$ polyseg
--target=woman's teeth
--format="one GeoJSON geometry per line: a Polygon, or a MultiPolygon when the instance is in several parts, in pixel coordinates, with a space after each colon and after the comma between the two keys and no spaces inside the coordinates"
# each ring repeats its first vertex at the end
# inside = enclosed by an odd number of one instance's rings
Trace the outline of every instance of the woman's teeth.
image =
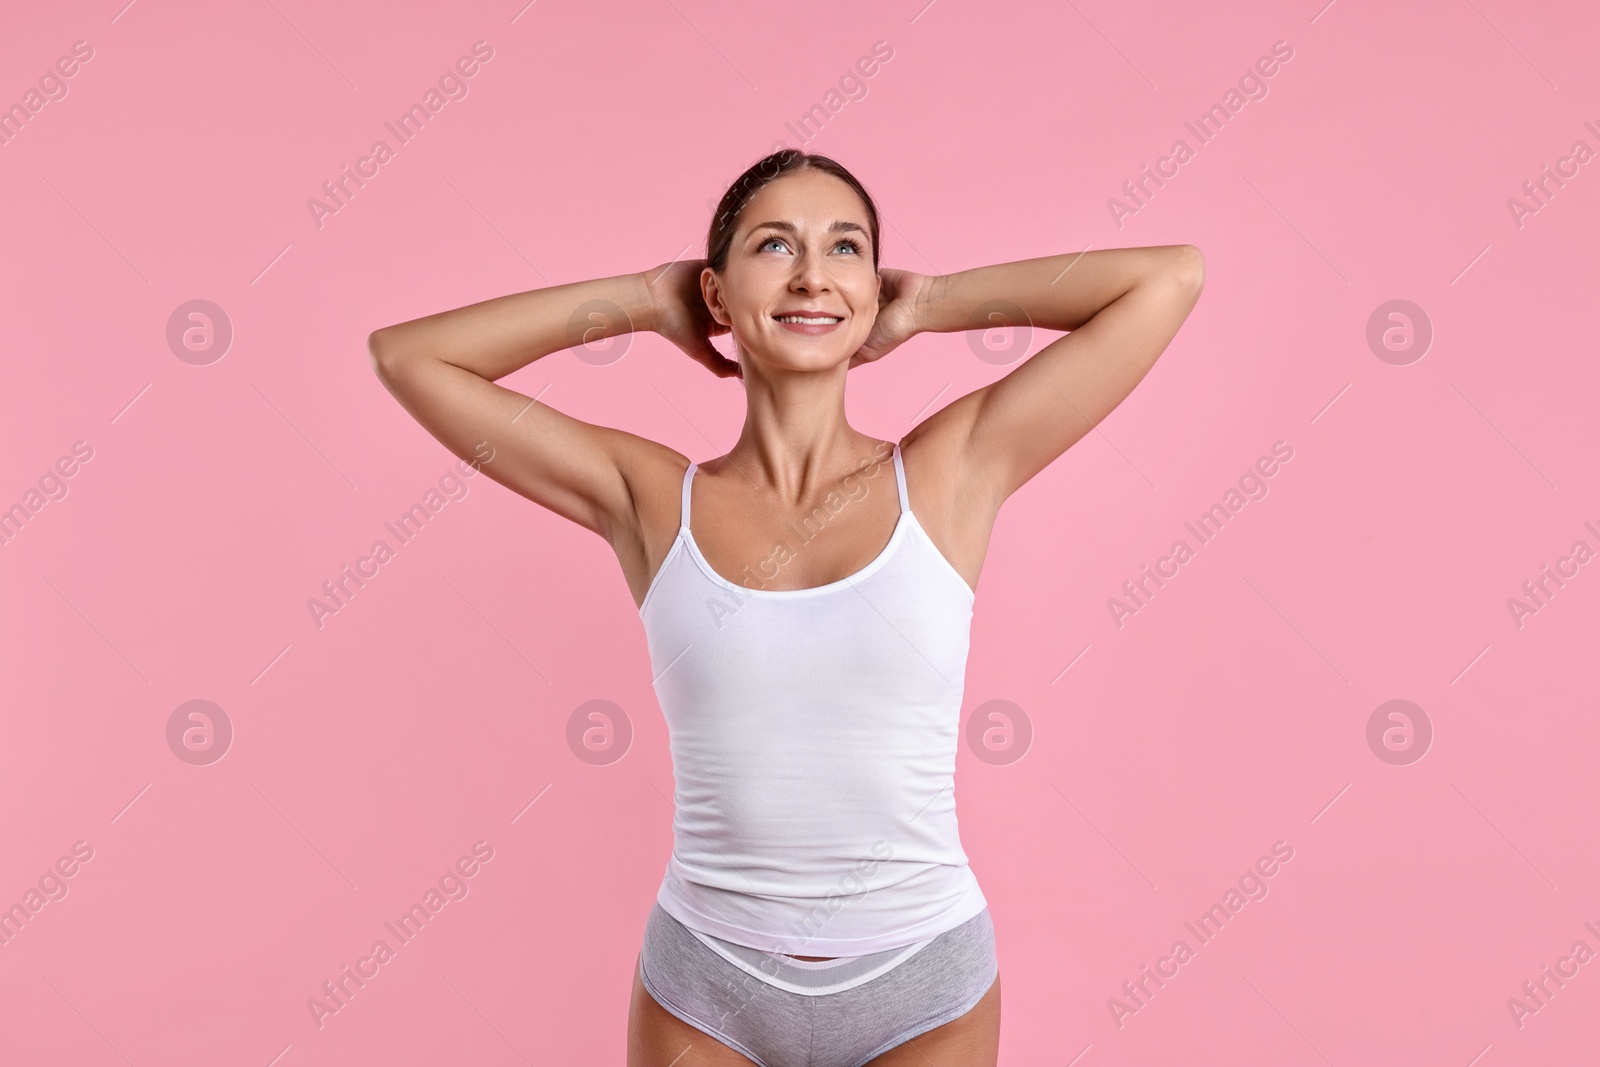
{"type": "Polygon", "coordinates": [[[843,321],[838,317],[828,316],[810,317],[792,315],[788,316],[778,316],[778,321],[787,323],[806,324],[828,324],[843,321]]]}

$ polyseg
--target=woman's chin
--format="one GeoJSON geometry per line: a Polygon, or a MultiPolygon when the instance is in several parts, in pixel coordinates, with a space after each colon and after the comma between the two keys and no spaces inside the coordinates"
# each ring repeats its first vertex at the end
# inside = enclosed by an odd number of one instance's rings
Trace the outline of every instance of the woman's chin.
{"type": "Polygon", "coordinates": [[[803,339],[798,342],[782,342],[754,355],[754,361],[775,371],[798,372],[819,372],[831,370],[847,363],[860,346],[860,341],[850,344],[847,339],[830,339],[825,341],[803,339]]]}

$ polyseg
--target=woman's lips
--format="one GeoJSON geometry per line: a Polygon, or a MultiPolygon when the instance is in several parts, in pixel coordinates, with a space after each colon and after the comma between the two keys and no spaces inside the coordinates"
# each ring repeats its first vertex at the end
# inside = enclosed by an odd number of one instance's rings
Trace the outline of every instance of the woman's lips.
{"type": "MultiPolygon", "coordinates": [[[[818,336],[829,333],[842,325],[843,320],[837,317],[833,322],[820,323],[786,322],[774,315],[774,320],[783,328],[789,331],[805,335],[818,336]]],[[[812,315],[803,317],[812,318],[822,318],[827,316],[812,315]]]]}

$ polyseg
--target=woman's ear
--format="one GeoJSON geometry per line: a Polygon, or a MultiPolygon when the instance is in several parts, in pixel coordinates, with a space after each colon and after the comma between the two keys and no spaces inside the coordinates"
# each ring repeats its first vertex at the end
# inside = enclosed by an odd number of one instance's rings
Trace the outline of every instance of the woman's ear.
{"type": "Polygon", "coordinates": [[[722,297],[719,281],[713,269],[708,266],[703,269],[701,276],[702,294],[708,309],[714,320],[720,325],[727,327],[731,325],[722,297]]]}

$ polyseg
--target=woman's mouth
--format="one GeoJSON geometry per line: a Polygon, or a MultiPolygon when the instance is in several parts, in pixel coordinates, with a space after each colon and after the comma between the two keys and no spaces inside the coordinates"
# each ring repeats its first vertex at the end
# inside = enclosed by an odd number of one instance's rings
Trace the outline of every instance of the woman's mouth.
{"type": "Polygon", "coordinates": [[[796,313],[772,316],[775,320],[787,330],[806,335],[822,335],[832,331],[843,321],[842,317],[824,314],[809,314],[796,313]]]}

